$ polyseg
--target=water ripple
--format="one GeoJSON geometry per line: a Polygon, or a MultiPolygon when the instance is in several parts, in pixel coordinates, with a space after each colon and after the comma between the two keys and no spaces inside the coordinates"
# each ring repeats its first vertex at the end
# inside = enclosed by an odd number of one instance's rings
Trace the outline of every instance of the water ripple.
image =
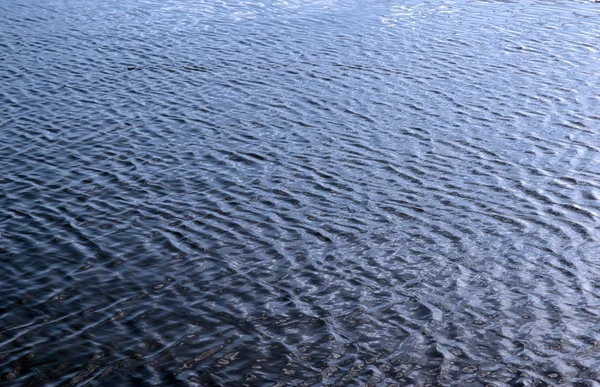
{"type": "Polygon", "coordinates": [[[0,380],[7,385],[365,386],[426,385],[594,385],[600,383],[599,287],[600,220],[599,63],[598,5],[582,1],[410,1],[400,4],[389,1],[320,0],[308,1],[103,1],[24,1],[0,5],[0,235],[0,284],[0,380]]]}

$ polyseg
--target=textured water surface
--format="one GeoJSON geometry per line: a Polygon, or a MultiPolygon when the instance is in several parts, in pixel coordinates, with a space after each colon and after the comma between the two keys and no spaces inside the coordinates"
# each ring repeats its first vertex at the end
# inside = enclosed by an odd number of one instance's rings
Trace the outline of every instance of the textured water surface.
{"type": "Polygon", "coordinates": [[[139,0],[0,0],[0,385],[169,386],[467,386],[600,385],[600,5],[582,1],[522,1],[268,0],[260,1],[139,0]]]}

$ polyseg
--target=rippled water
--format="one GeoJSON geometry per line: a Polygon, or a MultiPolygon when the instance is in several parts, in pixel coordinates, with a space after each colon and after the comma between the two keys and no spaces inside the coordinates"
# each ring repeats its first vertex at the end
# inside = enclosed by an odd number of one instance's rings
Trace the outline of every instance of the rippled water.
{"type": "Polygon", "coordinates": [[[0,385],[340,386],[469,385],[600,385],[600,4],[577,1],[511,1],[277,0],[255,1],[143,0],[0,0],[0,385]]]}

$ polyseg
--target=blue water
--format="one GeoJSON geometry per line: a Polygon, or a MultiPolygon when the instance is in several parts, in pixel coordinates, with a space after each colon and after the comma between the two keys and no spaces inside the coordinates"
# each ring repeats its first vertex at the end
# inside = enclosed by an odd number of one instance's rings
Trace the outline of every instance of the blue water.
{"type": "Polygon", "coordinates": [[[9,386],[467,386],[600,385],[600,4],[578,1],[268,0],[264,1],[132,0],[0,0],[0,384],[9,386]]]}

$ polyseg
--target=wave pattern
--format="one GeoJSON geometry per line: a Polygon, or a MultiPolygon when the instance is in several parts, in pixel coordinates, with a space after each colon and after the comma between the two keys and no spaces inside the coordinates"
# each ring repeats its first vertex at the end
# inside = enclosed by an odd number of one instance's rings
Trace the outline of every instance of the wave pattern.
{"type": "Polygon", "coordinates": [[[343,386],[456,385],[600,385],[600,229],[600,70],[599,6],[586,2],[508,1],[409,2],[336,0],[286,1],[82,1],[24,0],[0,3],[0,284],[0,377],[3,385],[343,386]]]}

